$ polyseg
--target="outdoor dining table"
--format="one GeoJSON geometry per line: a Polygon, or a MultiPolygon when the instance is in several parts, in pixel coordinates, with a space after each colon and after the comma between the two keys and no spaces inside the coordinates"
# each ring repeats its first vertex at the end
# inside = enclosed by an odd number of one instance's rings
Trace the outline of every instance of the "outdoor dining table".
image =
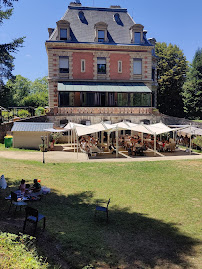
{"type": "MultiPolygon", "coordinates": [[[[22,194],[20,190],[17,190],[13,192],[17,194],[17,199],[20,201],[29,201],[30,200],[30,196],[28,195],[26,195],[22,194]]],[[[9,196],[5,197],[6,200],[11,200],[11,193],[9,196]]]]}

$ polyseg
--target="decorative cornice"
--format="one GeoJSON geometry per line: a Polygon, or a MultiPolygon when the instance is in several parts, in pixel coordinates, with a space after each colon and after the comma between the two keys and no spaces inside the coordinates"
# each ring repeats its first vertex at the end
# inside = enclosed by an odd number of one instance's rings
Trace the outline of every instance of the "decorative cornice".
{"type": "Polygon", "coordinates": [[[101,44],[103,45],[97,44],[77,43],[56,42],[51,42],[49,41],[45,43],[47,51],[48,49],[52,49],[79,50],[83,50],[81,49],[88,50],[107,51],[118,51],[135,52],[139,51],[140,52],[145,52],[150,51],[154,48],[151,46],[125,45],[115,45],[101,44]]]}

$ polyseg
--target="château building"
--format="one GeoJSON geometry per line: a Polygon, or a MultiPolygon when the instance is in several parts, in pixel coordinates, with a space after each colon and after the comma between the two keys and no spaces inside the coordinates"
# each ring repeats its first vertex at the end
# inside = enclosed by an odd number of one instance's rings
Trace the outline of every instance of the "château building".
{"type": "Polygon", "coordinates": [[[147,39],[147,32],[142,24],[136,23],[127,12],[127,10],[118,6],[112,6],[109,8],[85,7],[77,0],[76,3],[70,3],[67,10],[62,18],[56,22],[56,28],[48,28],[49,38],[45,43],[48,57],[49,101],[50,113],[54,118],[54,122],[58,124],[65,123],[69,121],[79,122],[77,123],[88,121],[92,124],[105,120],[116,122],[122,120],[129,120],[133,122],[138,122],[142,120],[151,120],[153,108],[156,106],[156,57],[154,52],[155,40],[154,38],[147,39]]]}

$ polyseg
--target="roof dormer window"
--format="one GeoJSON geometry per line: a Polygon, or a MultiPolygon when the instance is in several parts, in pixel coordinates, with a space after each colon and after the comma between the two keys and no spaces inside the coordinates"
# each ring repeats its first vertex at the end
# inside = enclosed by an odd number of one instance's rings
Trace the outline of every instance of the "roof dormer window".
{"type": "Polygon", "coordinates": [[[60,28],[60,40],[67,40],[67,29],[63,28],[60,28]]]}
{"type": "Polygon", "coordinates": [[[103,30],[98,30],[98,42],[104,42],[105,40],[105,31],[103,30]]]}
{"type": "Polygon", "coordinates": [[[98,22],[100,23],[96,23],[94,29],[95,27],[95,42],[99,42],[101,43],[106,42],[108,41],[107,36],[107,29],[108,25],[107,24],[103,22],[98,22]]]}
{"type": "Polygon", "coordinates": [[[134,32],[134,43],[137,44],[141,44],[141,32],[134,32]]]}
{"type": "Polygon", "coordinates": [[[64,20],[61,20],[57,22],[58,35],[57,38],[58,40],[67,41],[65,40],[70,40],[70,24],[69,22],[64,20]]]}
{"type": "Polygon", "coordinates": [[[131,43],[133,43],[137,45],[142,44],[143,42],[143,30],[144,26],[140,24],[135,24],[130,28],[131,36],[131,43]]]}

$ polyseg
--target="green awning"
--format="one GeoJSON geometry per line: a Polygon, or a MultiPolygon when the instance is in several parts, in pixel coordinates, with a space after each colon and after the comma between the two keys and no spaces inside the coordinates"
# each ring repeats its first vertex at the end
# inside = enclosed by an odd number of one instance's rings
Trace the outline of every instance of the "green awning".
{"type": "Polygon", "coordinates": [[[58,82],[58,91],[69,92],[109,92],[128,93],[132,93],[136,92],[145,93],[151,93],[151,90],[143,83],[108,83],[96,82],[98,83],[92,82],[58,82]]]}

